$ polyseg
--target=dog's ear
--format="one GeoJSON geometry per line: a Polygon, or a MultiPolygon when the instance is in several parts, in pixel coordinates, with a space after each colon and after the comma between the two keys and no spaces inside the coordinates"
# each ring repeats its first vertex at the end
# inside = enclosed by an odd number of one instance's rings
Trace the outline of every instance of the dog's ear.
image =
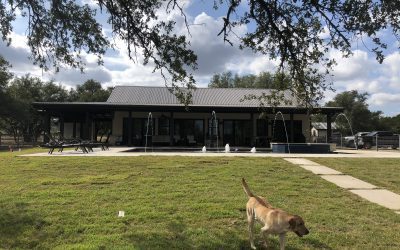
{"type": "Polygon", "coordinates": [[[296,228],[296,218],[295,217],[291,217],[288,222],[289,224],[289,228],[293,230],[296,228]]]}

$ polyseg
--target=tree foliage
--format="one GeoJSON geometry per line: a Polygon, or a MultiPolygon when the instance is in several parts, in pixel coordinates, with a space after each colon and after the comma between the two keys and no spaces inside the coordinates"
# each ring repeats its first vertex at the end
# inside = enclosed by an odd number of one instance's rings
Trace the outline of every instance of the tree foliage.
{"type": "Polygon", "coordinates": [[[4,115],[9,112],[7,111],[9,104],[9,100],[10,102],[8,95],[5,93],[8,82],[12,77],[12,75],[9,70],[10,66],[10,65],[0,54],[0,115],[4,115]]]}
{"type": "Polygon", "coordinates": [[[382,117],[381,120],[382,127],[386,130],[388,130],[392,131],[397,134],[400,134],[400,113],[399,115],[391,117],[382,117]]]}
{"type": "Polygon", "coordinates": [[[38,78],[27,75],[26,76],[14,78],[8,84],[5,92],[8,98],[7,114],[0,117],[0,128],[9,134],[13,135],[15,140],[19,137],[23,137],[24,141],[28,142],[35,141],[43,130],[42,118],[35,110],[32,105],[33,102],[44,102],[55,101],[60,102],[69,100],[68,91],[60,85],[57,85],[53,82],[44,82],[38,78]]]}
{"type": "MultiPolygon", "coordinates": [[[[400,34],[400,25],[399,18],[400,4],[396,1],[382,0],[378,1],[368,0],[321,0],[317,1],[301,0],[288,1],[282,0],[251,0],[247,1],[249,9],[242,14],[237,11],[245,0],[231,0],[228,4],[228,10],[224,20],[224,25],[220,33],[226,41],[230,42],[229,35],[233,32],[233,28],[251,23],[256,23],[255,29],[245,34],[241,39],[241,48],[246,47],[280,61],[280,70],[289,73],[292,79],[290,88],[302,99],[311,104],[321,98],[325,89],[330,87],[329,82],[324,81],[324,76],[329,73],[335,61],[326,55],[332,49],[337,49],[345,56],[349,56],[351,52],[351,42],[356,38],[368,37],[373,45],[371,51],[375,53],[377,61],[382,62],[384,58],[383,52],[388,45],[380,39],[380,31],[390,30],[397,39],[400,34]],[[326,72],[321,72],[320,67],[324,68],[326,72]]],[[[216,7],[225,1],[215,0],[216,7]]]]}
{"type": "MultiPolygon", "coordinates": [[[[290,77],[282,73],[278,72],[274,74],[267,72],[262,72],[256,76],[252,74],[240,76],[237,74],[234,75],[229,71],[218,74],[214,74],[209,83],[207,87],[214,88],[247,88],[264,89],[268,89],[268,92],[262,91],[256,95],[252,94],[244,96],[242,100],[257,100],[260,102],[260,106],[268,105],[269,106],[278,106],[283,103],[288,104],[293,104],[292,101],[293,97],[288,99],[283,90],[287,90],[291,84],[290,77]]],[[[291,94],[294,96],[294,93],[291,94]]]]}
{"type": "MultiPolygon", "coordinates": [[[[337,94],[333,100],[325,104],[325,106],[330,107],[344,107],[344,113],[349,120],[352,127],[354,133],[359,132],[364,132],[376,130],[382,130],[391,129],[382,123],[383,116],[381,111],[370,111],[368,106],[367,101],[369,94],[365,92],[361,93],[355,90],[351,91],[347,91],[337,94]]],[[[349,125],[346,119],[342,116],[337,116],[339,117],[334,117],[334,120],[337,124],[340,130],[346,134],[350,134],[351,132],[349,125]]]]}
{"type": "Polygon", "coordinates": [[[3,92],[8,82],[12,77],[12,75],[9,71],[9,69],[11,66],[0,54],[0,92],[3,92]]]}
{"type": "Polygon", "coordinates": [[[83,84],[78,86],[76,90],[72,89],[69,91],[60,84],[56,84],[52,81],[45,82],[38,78],[27,75],[21,77],[11,78],[11,74],[8,73],[8,63],[4,60],[0,62],[0,76],[3,82],[1,86],[0,97],[1,106],[0,107],[0,132],[13,135],[16,142],[21,138],[26,142],[35,142],[39,135],[43,132],[44,126],[42,118],[32,106],[32,102],[55,102],[78,101],[86,102],[87,101],[106,101],[112,89],[103,89],[100,83],[93,80],[88,80],[83,84]]]}
{"type": "Polygon", "coordinates": [[[272,74],[268,72],[262,72],[257,75],[251,74],[240,76],[229,71],[225,72],[213,75],[207,87],[214,88],[248,88],[271,89],[283,89],[287,88],[290,84],[289,77],[278,73],[276,74],[272,74]]]}
{"type": "Polygon", "coordinates": [[[196,55],[188,47],[188,41],[184,35],[178,35],[174,32],[175,20],[159,20],[158,11],[163,10],[169,12],[175,9],[183,10],[177,0],[161,1],[150,0],[138,1],[112,0],[98,0],[96,9],[86,4],[80,4],[80,1],[66,0],[41,1],[37,0],[9,0],[0,2],[0,31],[2,35],[2,39],[10,42],[9,37],[12,30],[12,22],[15,21],[17,9],[28,19],[28,42],[32,55],[33,61],[41,67],[47,69],[52,65],[57,71],[60,66],[67,65],[78,68],[84,69],[84,61],[81,56],[83,52],[94,54],[98,57],[98,62],[102,64],[102,57],[108,49],[112,47],[115,38],[120,38],[126,43],[129,57],[134,61],[138,53],[142,53],[145,64],[152,62],[155,70],[159,70],[165,78],[170,77],[173,83],[173,89],[183,102],[188,103],[191,95],[188,95],[178,88],[177,83],[192,89],[194,85],[193,76],[187,71],[188,67],[192,69],[196,68],[196,55]],[[108,22],[111,26],[112,33],[109,38],[103,30],[102,26],[96,19],[96,14],[108,15],[108,22]]]}
{"type": "MultiPolygon", "coordinates": [[[[8,41],[17,11],[28,19],[28,42],[34,62],[45,69],[52,65],[57,69],[65,64],[83,69],[84,63],[81,56],[84,51],[98,56],[99,62],[108,48],[112,47],[115,38],[121,38],[126,44],[129,56],[133,61],[139,53],[143,55],[145,63],[153,63],[156,70],[172,82],[165,82],[186,105],[191,101],[191,92],[182,91],[178,86],[194,87],[194,79],[191,70],[196,68],[196,56],[191,49],[186,35],[177,35],[175,20],[160,20],[159,12],[169,13],[177,9],[185,21],[190,35],[190,25],[186,21],[185,11],[179,0],[146,0],[136,1],[114,0],[99,0],[96,7],[70,0],[41,1],[37,0],[0,0],[0,31],[3,39],[8,41]],[[108,22],[111,26],[111,35],[106,34],[96,19],[98,12],[108,17],[108,22]]],[[[330,49],[337,49],[347,56],[351,55],[351,42],[355,39],[369,39],[372,44],[371,51],[375,54],[378,61],[382,62],[387,45],[380,37],[381,32],[390,31],[398,39],[400,24],[399,19],[400,5],[397,1],[383,0],[246,0],[214,0],[214,7],[227,9],[220,33],[227,42],[233,44],[230,36],[236,27],[251,24],[249,32],[239,38],[241,48],[249,48],[258,53],[267,55],[271,58],[280,61],[280,71],[291,76],[290,87],[306,104],[313,104],[320,99],[324,90],[330,87],[330,83],[324,80],[324,76],[329,73],[335,62],[327,56],[330,49]]]]}
{"type": "Polygon", "coordinates": [[[70,98],[72,101],[87,102],[105,102],[108,98],[111,93],[112,89],[113,88],[104,89],[102,88],[101,83],[92,79],[90,79],[81,85],[77,85],[76,90],[71,90],[70,93],[70,98]]]}

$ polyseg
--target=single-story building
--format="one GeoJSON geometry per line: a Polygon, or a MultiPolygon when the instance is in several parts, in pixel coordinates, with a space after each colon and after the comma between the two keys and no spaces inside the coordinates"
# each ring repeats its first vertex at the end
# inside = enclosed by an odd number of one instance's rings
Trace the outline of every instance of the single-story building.
{"type": "MultiPolygon", "coordinates": [[[[294,97],[288,91],[284,92],[285,99],[292,103],[283,102],[277,106],[260,105],[259,100],[244,100],[244,96],[267,94],[272,90],[265,89],[207,88],[197,88],[193,93],[192,103],[186,109],[166,87],[116,86],[106,102],[40,102],[34,103],[34,107],[43,114],[46,131],[50,133],[51,121],[57,121],[59,132],[63,138],[78,138],[96,140],[100,135],[109,137],[109,143],[116,145],[139,146],[149,145],[158,146],[216,146],[217,142],[221,146],[228,143],[232,146],[249,146],[268,147],[271,141],[286,142],[285,126],[290,142],[311,142],[310,112],[307,108],[300,106],[294,97]],[[283,113],[283,118],[277,111],[283,113]]],[[[311,113],[321,113],[326,115],[328,123],[327,130],[331,129],[330,124],[331,118],[334,114],[342,112],[342,108],[314,108],[311,113]]]]}

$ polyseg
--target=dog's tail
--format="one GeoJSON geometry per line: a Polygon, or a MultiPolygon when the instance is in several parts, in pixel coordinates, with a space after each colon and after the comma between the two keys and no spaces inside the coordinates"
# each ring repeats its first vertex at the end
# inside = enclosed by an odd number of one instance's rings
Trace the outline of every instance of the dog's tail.
{"type": "Polygon", "coordinates": [[[242,185],[244,189],[245,192],[249,198],[253,197],[254,198],[262,205],[266,207],[271,207],[267,202],[265,199],[266,198],[261,198],[258,196],[254,195],[251,191],[244,178],[242,178],[242,185]]]}
{"type": "Polygon", "coordinates": [[[242,185],[244,189],[244,190],[248,197],[255,197],[253,193],[251,191],[244,178],[242,178],[242,185]]]}

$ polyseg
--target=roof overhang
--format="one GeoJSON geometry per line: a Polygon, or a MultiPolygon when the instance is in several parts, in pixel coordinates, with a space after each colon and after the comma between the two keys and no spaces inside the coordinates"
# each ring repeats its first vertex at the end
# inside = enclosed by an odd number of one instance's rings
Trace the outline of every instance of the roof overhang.
{"type": "Polygon", "coordinates": [[[34,102],[33,105],[38,111],[49,113],[78,112],[102,112],[125,111],[148,112],[213,112],[211,111],[229,113],[259,113],[263,112],[270,113],[275,113],[279,111],[288,114],[305,114],[309,113],[314,114],[328,114],[332,115],[343,112],[343,107],[321,107],[310,109],[303,107],[260,107],[250,106],[252,107],[236,106],[198,106],[190,105],[186,107],[183,105],[137,105],[117,103],[99,102],[34,102]]]}

